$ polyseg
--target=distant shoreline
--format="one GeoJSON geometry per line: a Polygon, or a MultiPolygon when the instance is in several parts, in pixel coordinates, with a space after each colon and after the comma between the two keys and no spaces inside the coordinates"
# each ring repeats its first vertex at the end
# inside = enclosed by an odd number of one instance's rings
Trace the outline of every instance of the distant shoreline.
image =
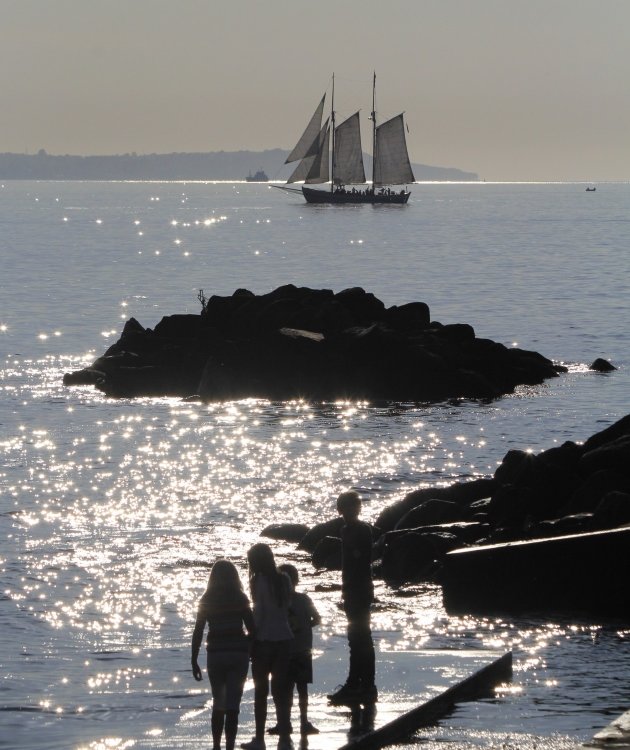
{"type": "MultiPolygon", "coordinates": [[[[262,169],[269,177],[269,181],[285,181],[290,173],[290,168],[284,164],[288,151],[280,149],[261,151],[248,151],[193,153],[98,155],[85,156],[73,155],[51,155],[42,149],[35,154],[0,153],[0,180],[73,180],[144,181],[148,180],[189,181],[245,181],[248,174],[262,169]]],[[[412,164],[417,181],[447,181],[460,182],[479,181],[478,174],[453,168],[439,167],[420,164],[412,164]]],[[[371,157],[365,154],[366,165],[370,174],[371,157]]]]}

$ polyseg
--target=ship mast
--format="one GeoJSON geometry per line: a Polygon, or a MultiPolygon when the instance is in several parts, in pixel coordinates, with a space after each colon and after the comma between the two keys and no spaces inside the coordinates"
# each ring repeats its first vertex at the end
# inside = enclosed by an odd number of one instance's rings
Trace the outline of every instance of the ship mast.
{"type": "Polygon", "coordinates": [[[335,123],[334,98],[334,91],[335,77],[333,72],[332,81],[331,110],[332,145],[331,166],[331,194],[334,190],[335,182],[335,123]]]}
{"type": "Polygon", "coordinates": [[[373,145],[373,152],[372,175],[372,190],[374,190],[374,182],[376,166],[377,152],[376,125],[375,95],[375,89],[376,75],[374,70],[373,79],[373,97],[371,117],[373,125],[373,131],[372,135],[373,145]]]}

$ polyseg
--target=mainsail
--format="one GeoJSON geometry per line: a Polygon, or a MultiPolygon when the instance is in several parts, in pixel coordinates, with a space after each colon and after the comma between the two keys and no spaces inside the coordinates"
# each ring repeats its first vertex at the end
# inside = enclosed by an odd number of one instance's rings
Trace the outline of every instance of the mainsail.
{"type": "Polygon", "coordinates": [[[360,184],[366,182],[363,161],[360,132],[359,112],[358,112],[348,118],[335,129],[334,149],[333,162],[334,166],[333,171],[335,184],[360,184]]]}
{"type": "Polygon", "coordinates": [[[405,139],[403,115],[400,114],[377,127],[375,140],[376,150],[374,157],[374,169],[373,182],[374,186],[387,185],[397,185],[411,183],[415,181],[409,158],[405,139]]]}

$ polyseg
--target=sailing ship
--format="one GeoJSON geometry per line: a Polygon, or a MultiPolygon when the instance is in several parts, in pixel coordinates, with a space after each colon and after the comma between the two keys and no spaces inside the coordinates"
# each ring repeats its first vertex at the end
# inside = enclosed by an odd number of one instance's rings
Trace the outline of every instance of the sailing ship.
{"type": "MultiPolygon", "coordinates": [[[[376,78],[374,73],[371,110],[373,155],[372,164],[372,183],[362,190],[353,186],[366,184],[361,138],[359,112],[352,115],[337,126],[335,121],[334,98],[334,74],[332,80],[331,113],[322,126],[326,93],[322,98],[298,143],[286,159],[285,163],[299,162],[286,184],[303,181],[302,194],[308,203],[336,203],[406,204],[410,195],[406,185],[415,181],[407,150],[403,114],[398,115],[377,126],[375,100],[376,78]],[[314,184],[329,183],[329,191],[306,186],[314,184]],[[395,190],[390,186],[406,186],[400,190],[395,190]]],[[[276,186],[282,189],[299,192],[299,189],[276,186]]]]}

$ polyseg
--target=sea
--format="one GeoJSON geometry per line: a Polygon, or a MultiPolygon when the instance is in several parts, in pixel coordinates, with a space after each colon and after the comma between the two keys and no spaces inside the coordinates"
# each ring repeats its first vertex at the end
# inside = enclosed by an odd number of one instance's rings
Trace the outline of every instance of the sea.
{"type": "MultiPolygon", "coordinates": [[[[413,489],[490,476],[510,448],[539,452],[568,440],[583,441],[630,412],[630,183],[602,183],[589,192],[585,183],[416,183],[407,206],[315,206],[266,184],[197,182],[4,182],[0,193],[0,748],[43,750],[199,749],[210,747],[210,684],[194,682],[190,670],[190,642],[196,607],[214,559],[232,559],[247,583],[246,551],[268,523],[299,522],[310,525],[335,517],[334,498],[346,488],[362,493],[366,521],[413,489]],[[200,312],[200,298],[246,288],[260,295],[286,284],[339,290],[360,285],[389,305],[426,301],[434,321],[470,323],[480,337],[539,352],[569,369],[562,376],[492,401],[452,400],[443,403],[285,402],[258,400],[207,403],[169,398],[109,399],[90,387],[63,387],[63,373],[88,365],[118,339],[127,318],[153,328],[164,315],[200,312]],[[617,370],[605,375],[588,369],[598,356],[610,360],[617,370]]],[[[393,590],[378,580],[373,618],[379,697],[374,716],[329,706],[325,695],[345,680],[348,658],[336,571],[315,571],[308,556],[288,542],[271,542],[278,561],[293,562],[323,618],[316,633],[309,716],[321,733],[308,739],[311,750],[333,750],[438,694],[512,650],[514,678],[483,699],[458,705],[434,726],[420,729],[409,744],[430,750],[462,748],[574,748],[630,707],[630,623],[596,619],[451,616],[445,611],[439,586],[418,583],[393,590]]],[[[253,735],[253,689],[248,679],[241,709],[239,742],[253,735]]]]}

